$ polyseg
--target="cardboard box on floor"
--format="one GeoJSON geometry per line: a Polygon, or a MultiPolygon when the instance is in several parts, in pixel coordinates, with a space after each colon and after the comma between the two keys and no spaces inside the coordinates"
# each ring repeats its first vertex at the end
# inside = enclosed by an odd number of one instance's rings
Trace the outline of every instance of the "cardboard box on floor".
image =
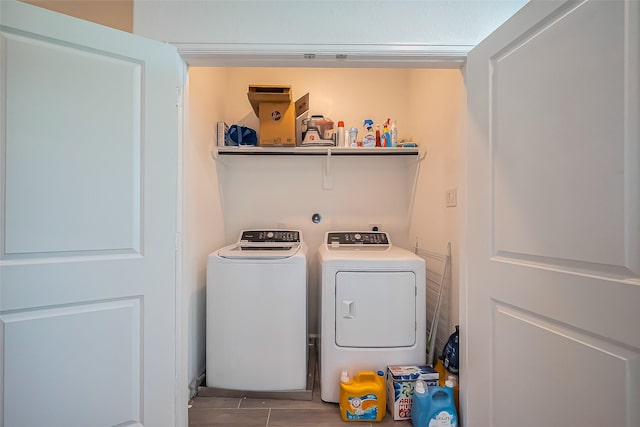
{"type": "Polygon", "coordinates": [[[430,366],[403,366],[393,365],[387,367],[386,381],[387,391],[387,408],[394,420],[402,420],[411,419],[411,409],[415,384],[416,380],[422,380],[426,382],[427,386],[434,387],[439,385],[439,373],[430,366]]]}
{"type": "Polygon", "coordinates": [[[295,146],[302,118],[308,113],[309,97],[308,93],[292,104],[291,86],[264,85],[249,85],[248,96],[249,101],[256,115],[259,119],[259,146],[295,146]]]}

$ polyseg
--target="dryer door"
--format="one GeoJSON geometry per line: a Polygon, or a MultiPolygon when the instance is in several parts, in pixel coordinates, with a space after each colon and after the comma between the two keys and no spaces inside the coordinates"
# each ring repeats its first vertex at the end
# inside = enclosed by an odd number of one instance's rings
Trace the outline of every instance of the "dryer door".
{"type": "Polygon", "coordinates": [[[416,339],[416,275],[411,271],[382,272],[338,272],[336,276],[336,302],[335,306],[336,332],[336,345],[343,347],[366,347],[370,348],[401,347],[409,347],[415,345],[416,339]]]}

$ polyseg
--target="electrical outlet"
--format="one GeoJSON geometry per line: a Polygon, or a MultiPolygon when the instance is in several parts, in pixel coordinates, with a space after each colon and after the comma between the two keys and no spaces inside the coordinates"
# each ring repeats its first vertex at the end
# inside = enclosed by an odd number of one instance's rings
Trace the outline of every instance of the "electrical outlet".
{"type": "Polygon", "coordinates": [[[445,206],[448,207],[456,207],[457,205],[457,188],[451,188],[446,191],[445,206]]]}

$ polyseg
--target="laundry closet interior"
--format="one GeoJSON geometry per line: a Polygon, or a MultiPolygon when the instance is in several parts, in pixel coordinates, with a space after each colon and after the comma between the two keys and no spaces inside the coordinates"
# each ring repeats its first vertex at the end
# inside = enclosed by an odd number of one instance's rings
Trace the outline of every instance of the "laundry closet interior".
{"type": "MultiPolygon", "coordinates": [[[[186,252],[202,248],[196,259],[201,263],[212,247],[203,242],[217,236],[214,246],[233,243],[243,229],[300,229],[309,250],[308,259],[309,333],[317,332],[317,277],[316,252],[327,230],[371,230],[374,225],[389,233],[393,245],[413,250],[414,246],[438,253],[446,253],[447,242],[452,242],[453,253],[457,254],[458,216],[456,207],[446,207],[446,191],[458,188],[458,168],[465,102],[462,72],[456,69],[352,68],[326,68],[190,67],[188,74],[188,129],[185,141],[185,178],[186,252]],[[310,96],[310,112],[322,114],[349,127],[362,128],[362,119],[371,118],[378,124],[390,117],[397,122],[399,140],[410,140],[418,144],[419,152],[408,155],[396,149],[379,148],[377,152],[358,155],[342,155],[340,148],[331,148],[331,155],[308,155],[303,147],[297,148],[295,154],[273,155],[231,155],[216,151],[215,142],[215,125],[217,121],[242,124],[257,129],[258,124],[247,98],[247,86],[254,83],[292,86],[294,100],[308,92],[310,96]],[[319,223],[313,223],[312,216],[317,213],[322,217],[319,223]],[[190,239],[203,240],[201,244],[191,246],[190,239]]],[[[448,317],[457,318],[457,293],[454,286],[442,308],[448,317]]],[[[189,314],[194,325],[201,324],[205,313],[204,303],[200,300],[189,314]]],[[[189,331],[197,342],[198,326],[189,331]]],[[[457,283],[457,275],[453,267],[453,283],[457,283]]],[[[451,333],[443,326],[442,336],[451,333]]]]}

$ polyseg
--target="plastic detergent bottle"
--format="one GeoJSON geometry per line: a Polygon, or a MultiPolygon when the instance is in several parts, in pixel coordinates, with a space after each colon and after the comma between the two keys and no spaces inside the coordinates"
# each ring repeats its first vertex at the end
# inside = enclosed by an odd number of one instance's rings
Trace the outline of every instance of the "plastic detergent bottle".
{"type": "Polygon", "coordinates": [[[459,388],[458,379],[457,375],[453,374],[449,374],[446,381],[445,382],[445,386],[449,386],[453,387],[454,401],[455,407],[457,412],[459,413],[459,388]]]}
{"type": "Polygon", "coordinates": [[[375,422],[380,421],[384,418],[386,411],[386,394],[384,374],[381,370],[376,372],[370,371],[359,372],[352,380],[346,371],[342,372],[340,386],[340,398],[339,403],[340,415],[343,421],[362,421],[375,422]]]}
{"type": "Polygon", "coordinates": [[[354,127],[351,127],[349,133],[349,139],[348,146],[352,147],[356,147],[358,146],[357,139],[358,129],[354,127]]]}
{"type": "Polygon", "coordinates": [[[397,147],[398,145],[397,128],[396,123],[394,120],[391,124],[390,130],[391,138],[391,146],[393,147],[397,147]]]}
{"type": "Polygon", "coordinates": [[[362,145],[365,147],[375,147],[376,141],[375,133],[373,130],[373,124],[374,126],[373,120],[369,119],[365,119],[363,122],[363,127],[365,127],[367,132],[364,135],[362,139],[362,145]]]}
{"type": "Polygon", "coordinates": [[[427,388],[422,381],[417,381],[414,390],[411,413],[412,423],[414,427],[458,427],[457,413],[454,402],[453,389],[453,384],[447,380],[448,386],[427,388]]]}
{"type": "Polygon", "coordinates": [[[429,411],[429,406],[430,402],[428,398],[429,392],[427,384],[421,380],[417,380],[414,387],[411,408],[411,419],[414,427],[422,427],[426,426],[425,421],[429,411]]]}
{"type": "Polygon", "coordinates": [[[336,144],[339,147],[347,146],[346,141],[344,127],[344,122],[342,121],[338,121],[337,141],[336,144]]]}
{"type": "Polygon", "coordinates": [[[382,147],[390,147],[392,146],[391,141],[391,135],[389,131],[388,124],[389,123],[385,123],[383,127],[382,142],[382,147]]]}

